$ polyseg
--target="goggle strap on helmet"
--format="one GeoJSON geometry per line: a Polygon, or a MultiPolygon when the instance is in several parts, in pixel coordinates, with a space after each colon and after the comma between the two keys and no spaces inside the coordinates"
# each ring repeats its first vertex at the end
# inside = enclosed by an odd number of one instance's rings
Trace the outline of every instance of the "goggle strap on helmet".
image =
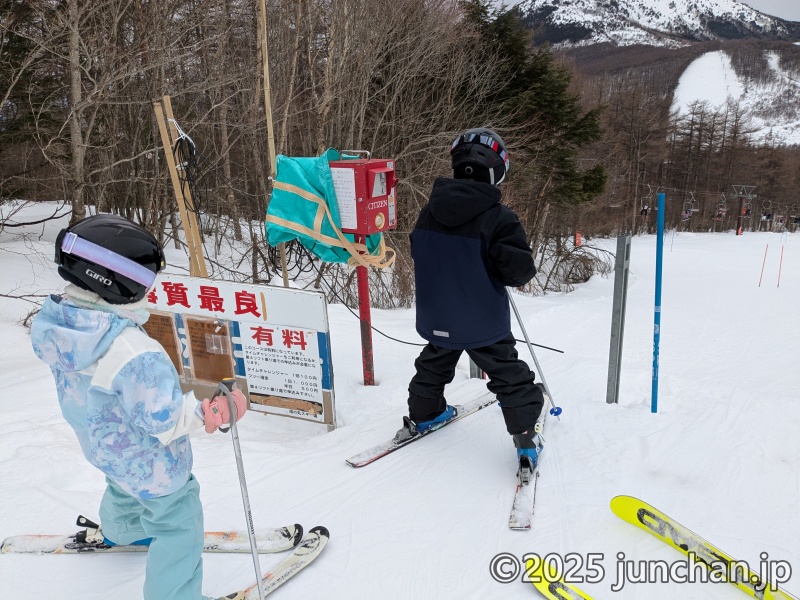
{"type": "Polygon", "coordinates": [[[492,137],[488,135],[476,133],[466,133],[459,136],[451,145],[451,154],[460,144],[471,143],[478,143],[491,149],[500,157],[504,164],[505,170],[508,171],[509,167],[509,162],[508,153],[501,146],[499,142],[492,137]]]}
{"type": "Polygon", "coordinates": [[[156,278],[156,273],[146,267],[118,254],[87,240],[80,238],[76,233],[66,232],[61,244],[61,251],[87,260],[130,279],[148,288],[152,286],[156,278]]]}

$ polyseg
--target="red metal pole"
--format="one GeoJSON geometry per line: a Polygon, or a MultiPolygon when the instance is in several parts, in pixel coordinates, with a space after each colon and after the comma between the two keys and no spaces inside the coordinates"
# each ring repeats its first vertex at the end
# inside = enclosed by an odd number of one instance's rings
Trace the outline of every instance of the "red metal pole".
{"type": "Polygon", "coordinates": [[[764,269],[768,250],[768,243],[766,246],[764,258],[762,265],[761,275],[760,276],[759,283],[759,287],[761,287],[761,283],[762,283],[764,269]]]}
{"type": "MultiPolygon", "coordinates": [[[[357,275],[361,341],[364,385],[374,385],[373,342],[372,344],[369,288],[368,271],[366,267],[362,266],[356,267],[357,275]]],[[[365,236],[360,234],[356,236],[355,242],[362,244],[366,244],[365,236]]]]}
{"type": "Polygon", "coordinates": [[[780,285],[780,282],[782,266],[782,262],[784,250],[784,246],[782,245],[781,249],[781,253],[780,260],[778,276],[777,287],[781,286],[780,285]]]}

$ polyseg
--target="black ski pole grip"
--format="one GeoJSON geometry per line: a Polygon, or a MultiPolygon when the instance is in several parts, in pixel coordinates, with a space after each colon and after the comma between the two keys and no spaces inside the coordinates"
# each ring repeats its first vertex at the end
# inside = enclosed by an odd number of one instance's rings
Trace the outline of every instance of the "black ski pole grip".
{"type": "Polygon", "coordinates": [[[234,388],[235,382],[235,378],[225,378],[221,380],[217,390],[215,393],[214,398],[226,392],[232,392],[234,388]]]}

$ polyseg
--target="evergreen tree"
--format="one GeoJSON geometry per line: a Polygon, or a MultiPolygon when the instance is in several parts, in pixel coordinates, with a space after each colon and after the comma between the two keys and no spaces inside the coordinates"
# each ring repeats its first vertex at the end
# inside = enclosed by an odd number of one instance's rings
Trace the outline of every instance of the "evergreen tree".
{"type": "Polygon", "coordinates": [[[603,132],[600,121],[603,108],[599,106],[584,112],[578,96],[570,91],[571,73],[567,67],[557,62],[548,47],[532,47],[530,34],[523,26],[518,8],[492,10],[488,0],[465,0],[462,4],[466,17],[479,31],[487,60],[495,60],[497,89],[493,99],[497,110],[509,116],[515,131],[510,141],[517,157],[512,174],[515,180],[531,178],[536,182],[533,188],[538,196],[559,204],[576,204],[602,193],[606,180],[605,170],[600,164],[586,171],[579,170],[577,158],[581,149],[601,138],[603,132]]]}
{"type": "Polygon", "coordinates": [[[47,66],[44,51],[36,44],[36,37],[44,27],[38,19],[37,5],[28,0],[0,0],[0,199],[24,196],[28,190],[19,185],[19,181],[34,177],[37,170],[46,165],[46,161],[37,152],[37,129],[54,124],[51,114],[58,101],[53,99],[53,90],[58,84],[58,73],[47,66]]]}

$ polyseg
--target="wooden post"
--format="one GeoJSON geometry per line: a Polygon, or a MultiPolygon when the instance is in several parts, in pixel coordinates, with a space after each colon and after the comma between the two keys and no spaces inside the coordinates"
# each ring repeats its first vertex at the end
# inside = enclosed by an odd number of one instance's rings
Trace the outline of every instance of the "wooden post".
{"type": "MultiPolygon", "coordinates": [[[[265,116],[266,115],[268,139],[268,148],[271,178],[274,180],[276,173],[276,152],[274,138],[274,131],[271,102],[271,94],[268,59],[266,4],[265,0],[260,0],[259,5],[259,24],[264,86],[265,116]]],[[[278,247],[280,256],[282,272],[283,282],[284,287],[289,287],[288,277],[286,252],[284,243],[279,243],[278,247]]]]}
{"type": "Polygon", "coordinates": [[[174,144],[177,138],[177,129],[175,125],[169,96],[164,96],[162,100],[153,102],[154,108],[174,193],[186,236],[190,265],[190,275],[198,277],[208,277],[195,211],[190,190],[182,185],[173,153],[174,144]]]}

